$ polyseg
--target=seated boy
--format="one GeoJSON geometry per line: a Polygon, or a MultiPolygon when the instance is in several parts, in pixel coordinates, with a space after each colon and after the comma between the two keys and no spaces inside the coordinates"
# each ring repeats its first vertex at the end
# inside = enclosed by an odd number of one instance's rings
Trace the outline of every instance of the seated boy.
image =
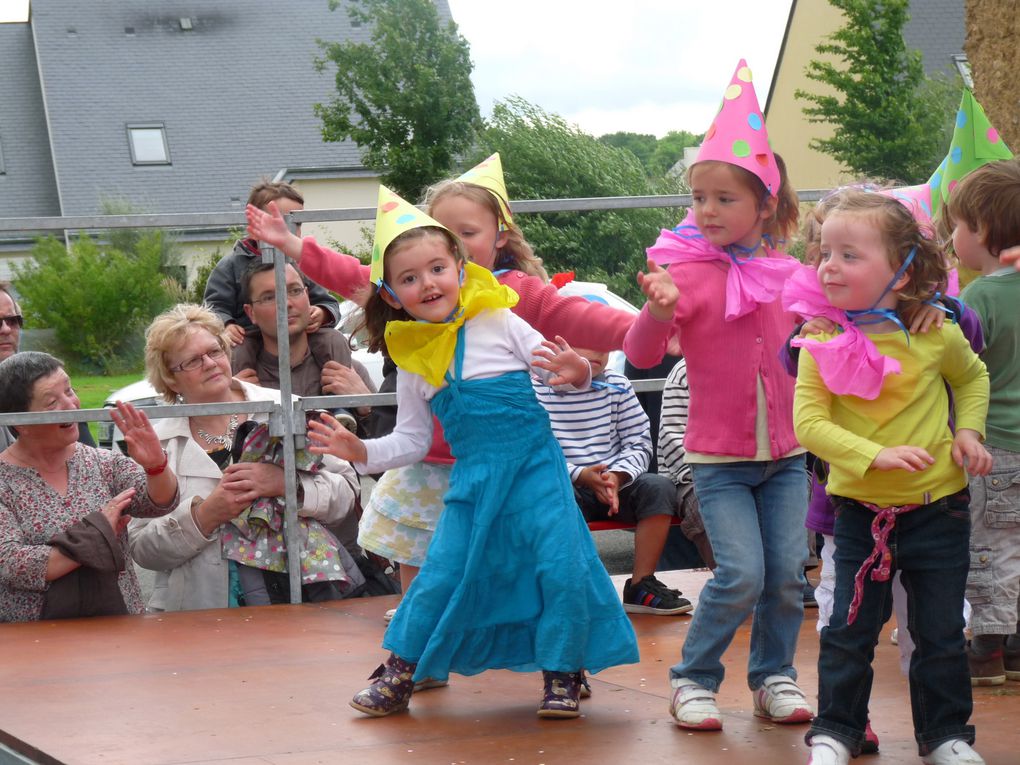
{"type": "Polygon", "coordinates": [[[636,524],[634,564],[631,577],[624,585],[624,608],[626,612],[671,615],[689,612],[693,605],[677,591],[669,588],[653,575],[662,552],[676,508],[676,489],[668,478],[647,472],[652,452],[649,421],[626,377],[605,368],[609,354],[576,348],[576,352],[590,360],[593,378],[591,390],[557,392],[537,381],[533,383],[537,396],[549,415],[554,433],[565,455],[579,507],[587,521],[615,519],[636,524]]]}

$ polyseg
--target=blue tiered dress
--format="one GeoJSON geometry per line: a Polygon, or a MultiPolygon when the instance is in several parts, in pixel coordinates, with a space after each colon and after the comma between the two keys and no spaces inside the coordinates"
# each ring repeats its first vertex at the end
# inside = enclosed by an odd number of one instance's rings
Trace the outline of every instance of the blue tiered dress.
{"type": "Polygon", "coordinates": [[[415,678],[446,679],[450,671],[469,676],[489,669],[577,671],[583,668],[591,672],[639,660],[635,635],[575,501],[564,457],[552,433],[547,414],[536,400],[527,371],[511,372],[493,378],[462,380],[464,326],[459,329],[453,375],[446,374],[447,385],[430,402],[456,458],[444,509],[422,569],[403,600],[386,633],[383,646],[417,665],[415,678]]]}

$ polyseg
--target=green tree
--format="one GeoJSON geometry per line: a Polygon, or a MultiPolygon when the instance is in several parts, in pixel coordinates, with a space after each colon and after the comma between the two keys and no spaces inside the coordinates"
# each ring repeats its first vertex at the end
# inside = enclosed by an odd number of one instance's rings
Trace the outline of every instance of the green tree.
{"type": "Polygon", "coordinates": [[[641,134],[630,132],[621,131],[600,136],[598,140],[607,145],[628,150],[633,153],[645,168],[650,168],[650,161],[658,144],[658,140],[653,134],[641,134]]]}
{"type": "MultiPolygon", "coordinates": [[[[315,63],[320,72],[331,62],[336,65],[336,98],[328,104],[315,104],[315,113],[323,120],[322,134],[326,141],[354,140],[362,150],[366,166],[381,173],[382,181],[410,201],[416,201],[426,186],[449,174],[454,164],[454,158],[470,148],[480,120],[470,76],[472,68],[467,41],[459,34],[453,21],[443,25],[431,0],[350,0],[347,12],[354,24],[371,27],[371,43],[357,42],[332,43],[319,40],[324,55],[315,63]]],[[[330,0],[330,7],[335,11],[339,0],[330,0]]]]}
{"type": "MultiPolygon", "coordinates": [[[[658,194],[674,191],[649,179],[642,165],[631,152],[607,144],[517,96],[496,104],[491,118],[481,136],[478,160],[498,150],[503,157],[509,196],[513,199],[592,197],[658,194]]],[[[637,271],[645,267],[645,249],[654,242],[661,228],[675,225],[680,213],[667,207],[646,209],[517,215],[515,219],[549,271],[575,271],[579,280],[604,281],[616,292],[639,304],[644,301],[634,279],[637,271]]]]}
{"type": "Polygon", "coordinates": [[[943,79],[926,86],[920,52],[907,49],[902,32],[909,15],[909,0],[828,0],[845,15],[846,24],[814,49],[831,60],[812,60],[805,71],[808,78],[835,90],[835,95],[796,91],[796,97],[813,104],[803,110],[809,121],[834,125],[832,138],[811,140],[811,147],[828,154],[857,174],[913,184],[925,181],[944,156],[948,142],[946,136],[955,111],[947,96],[951,89],[943,79]],[[948,103],[948,109],[932,108],[948,103]]]}
{"type": "Polygon", "coordinates": [[[667,135],[657,141],[656,148],[648,163],[650,174],[659,177],[664,176],[684,155],[684,150],[689,147],[701,145],[704,133],[697,135],[684,130],[679,131],[669,131],[667,135]]]}
{"type": "Polygon", "coordinates": [[[144,330],[152,318],[181,297],[181,287],[163,272],[168,250],[166,235],[160,231],[122,232],[112,235],[119,245],[102,245],[87,235],[77,239],[68,248],[63,241],[52,237],[41,238],[33,247],[31,259],[13,268],[26,313],[35,325],[52,328],[63,352],[83,371],[117,374],[135,370],[140,366],[144,330]]]}

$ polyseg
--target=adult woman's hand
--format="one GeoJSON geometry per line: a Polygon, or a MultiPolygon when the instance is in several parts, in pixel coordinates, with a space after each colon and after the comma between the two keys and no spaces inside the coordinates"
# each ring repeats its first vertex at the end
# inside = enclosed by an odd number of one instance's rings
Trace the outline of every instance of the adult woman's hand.
{"type": "Polygon", "coordinates": [[[243,496],[225,487],[224,480],[221,480],[207,498],[194,508],[193,517],[201,532],[207,537],[212,535],[217,528],[235,518],[246,508],[250,505],[251,500],[246,501],[243,496]]]}
{"type": "Polygon", "coordinates": [[[111,417],[124,436],[128,455],[146,470],[156,469],[164,463],[165,455],[161,444],[146,414],[127,402],[117,401],[115,409],[111,411],[111,417]]]}
{"type": "Polygon", "coordinates": [[[224,471],[221,483],[225,489],[234,493],[249,503],[260,497],[274,497],[283,496],[285,489],[285,481],[283,467],[267,463],[239,463],[228,466],[224,471]]]}
{"type": "Polygon", "coordinates": [[[129,516],[123,515],[124,510],[129,506],[136,493],[135,488],[130,488],[112,497],[101,509],[101,513],[109,523],[114,532],[118,535],[125,530],[130,520],[129,516]]]}

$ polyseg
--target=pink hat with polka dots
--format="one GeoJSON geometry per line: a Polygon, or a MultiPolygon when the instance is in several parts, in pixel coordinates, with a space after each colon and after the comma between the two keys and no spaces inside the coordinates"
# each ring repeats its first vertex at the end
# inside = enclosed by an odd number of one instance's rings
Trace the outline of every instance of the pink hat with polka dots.
{"type": "Polygon", "coordinates": [[[772,196],[777,196],[780,184],[780,172],[774,155],[769,145],[765,123],[752,82],[751,71],[745,60],[741,59],[726,91],[719,111],[706,134],[695,163],[712,160],[724,162],[744,168],[760,179],[772,196]]]}

